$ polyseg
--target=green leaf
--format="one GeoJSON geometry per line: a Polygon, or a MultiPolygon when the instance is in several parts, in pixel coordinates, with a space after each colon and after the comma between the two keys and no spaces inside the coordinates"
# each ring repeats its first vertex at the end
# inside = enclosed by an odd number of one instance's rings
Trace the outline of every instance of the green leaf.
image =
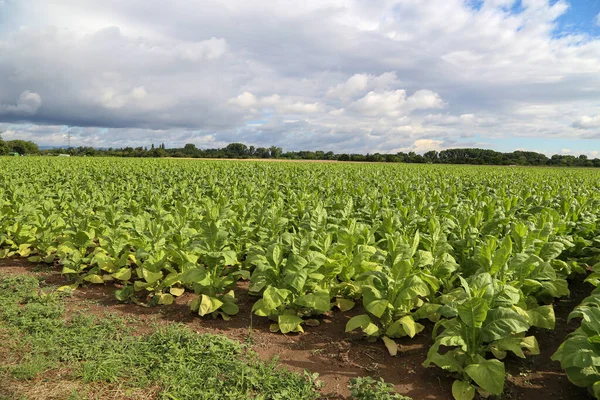
{"type": "Polygon", "coordinates": [[[530,336],[523,338],[521,341],[521,346],[528,349],[531,355],[539,355],[540,353],[539,345],[535,336],[530,336]]]}
{"type": "Polygon", "coordinates": [[[411,316],[405,316],[401,318],[400,317],[399,321],[407,335],[412,338],[418,333],[418,329],[417,325],[414,320],[411,316]]]}
{"type": "Polygon", "coordinates": [[[178,297],[184,294],[185,290],[184,288],[176,287],[171,287],[169,290],[170,294],[174,296],[178,297]]]}
{"type": "Polygon", "coordinates": [[[283,260],[283,252],[280,244],[274,244],[268,247],[269,255],[271,259],[275,265],[275,267],[279,267],[283,260]]]}
{"type": "Polygon", "coordinates": [[[156,272],[154,272],[142,267],[142,275],[146,282],[151,284],[156,282],[161,279],[163,275],[162,271],[156,272]]]}
{"type": "Polygon", "coordinates": [[[331,308],[330,296],[329,291],[319,291],[314,293],[308,294],[301,296],[296,299],[295,304],[318,312],[319,313],[323,313],[329,311],[331,308]]]}
{"type": "Polygon", "coordinates": [[[371,336],[377,336],[379,333],[379,328],[372,321],[369,315],[365,314],[361,314],[350,319],[346,325],[346,328],[345,332],[349,332],[354,330],[360,327],[366,335],[371,336]]]}
{"type": "Polygon", "coordinates": [[[65,285],[60,287],[56,289],[57,292],[70,291],[72,291],[78,288],[79,284],[75,283],[70,285],[65,285]]]}
{"type": "Polygon", "coordinates": [[[273,286],[269,286],[263,293],[263,307],[269,314],[275,312],[281,305],[285,304],[286,300],[290,294],[290,291],[285,289],[279,289],[273,286]]]}
{"type": "Polygon", "coordinates": [[[552,305],[548,305],[542,306],[527,311],[532,327],[533,326],[546,329],[554,330],[556,321],[554,311],[552,305]]]}
{"type": "Polygon", "coordinates": [[[594,396],[596,399],[600,399],[600,381],[598,381],[594,383],[592,387],[592,392],[594,396]]]}
{"type": "Polygon", "coordinates": [[[88,275],[83,278],[86,281],[91,283],[100,284],[104,283],[104,279],[100,275],[96,274],[90,274],[92,275],[88,275]]]}
{"type": "Polygon", "coordinates": [[[369,315],[365,314],[361,314],[352,318],[348,321],[346,325],[345,332],[350,332],[356,329],[365,327],[367,325],[372,323],[372,321],[369,315]]]}
{"type": "Polygon", "coordinates": [[[116,272],[111,275],[116,279],[123,281],[128,281],[130,280],[132,275],[131,270],[130,268],[121,268],[116,272]]]}
{"type": "Polygon", "coordinates": [[[198,298],[194,298],[190,304],[190,310],[193,312],[198,312],[200,305],[200,301],[201,301],[200,297],[196,297],[198,298]]]}
{"type": "Polygon", "coordinates": [[[388,307],[390,303],[386,300],[376,300],[366,305],[366,310],[378,318],[382,318],[381,317],[388,307]]]}
{"type": "Polygon", "coordinates": [[[221,310],[228,315],[237,315],[239,312],[239,308],[236,303],[228,302],[223,302],[225,303],[221,306],[221,310]]]}
{"type": "Polygon", "coordinates": [[[489,311],[486,319],[482,326],[482,337],[485,342],[492,342],[514,334],[521,333],[527,331],[530,326],[526,319],[518,313],[512,309],[499,307],[489,311]]]}
{"type": "Polygon", "coordinates": [[[204,268],[193,268],[186,271],[181,277],[181,281],[186,284],[191,284],[195,283],[200,284],[204,286],[208,286],[210,284],[210,280],[206,271],[204,268]]]}
{"type": "Polygon", "coordinates": [[[486,319],[489,310],[489,306],[485,300],[481,298],[472,298],[457,307],[457,310],[460,318],[466,325],[470,327],[481,328],[483,323],[486,319]]]}
{"type": "Polygon", "coordinates": [[[388,351],[391,356],[396,356],[398,351],[398,346],[396,342],[386,336],[383,336],[382,339],[388,351]]]}
{"type": "Polygon", "coordinates": [[[501,361],[495,360],[485,360],[480,363],[468,365],[465,369],[465,371],[470,378],[480,387],[488,392],[499,396],[503,391],[505,378],[505,370],[504,365],[501,361]]]}
{"type": "Polygon", "coordinates": [[[452,386],[452,393],[455,400],[473,400],[475,393],[475,387],[469,383],[464,381],[459,380],[455,380],[452,386]]]}
{"type": "Polygon", "coordinates": [[[539,256],[545,261],[549,261],[557,257],[564,251],[565,247],[563,243],[557,242],[549,242],[544,244],[540,252],[539,256]]]}
{"type": "Polygon", "coordinates": [[[423,364],[426,367],[433,363],[444,370],[450,372],[457,372],[462,371],[463,365],[464,360],[460,360],[456,350],[449,351],[443,355],[439,354],[439,348],[441,344],[439,341],[436,341],[433,346],[429,349],[428,353],[427,358],[423,364]]]}
{"type": "Polygon", "coordinates": [[[494,275],[507,263],[509,259],[512,254],[512,242],[511,238],[508,234],[502,241],[499,247],[495,252],[492,259],[491,265],[490,274],[494,275]]]}
{"type": "Polygon", "coordinates": [[[213,298],[203,294],[201,296],[198,312],[199,315],[202,316],[209,314],[219,309],[223,304],[219,299],[213,298]]]}
{"type": "Polygon", "coordinates": [[[158,304],[163,305],[168,305],[173,304],[174,300],[174,297],[170,294],[160,293],[162,294],[158,294],[158,304]]]}
{"type": "Polygon", "coordinates": [[[295,315],[285,314],[278,317],[278,326],[282,333],[297,332],[304,332],[304,331],[301,325],[304,321],[299,317],[295,315]]]}
{"type": "Polygon", "coordinates": [[[511,351],[517,356],[521,358],[526,358],[521,347],[527,347],[532,349],[535,351],[537,348],[537,353],[539,353],[539,349],[535,337],[531,336],[531,337],[523,339],[519,337],[509,337],[503,338],[495,342],[490,346],[492,351],[496,357],[501,359],[506,356],[506,351],[511,351]],[[497,352],[503,353],[503,356],[498,356],[497,352]]]}
{"type": "Polygon", "coordinates": [[[338,298],[335,299],[335,305],[343,312],[348,311],[354,307],[355,306],[355,302],[354,301],[338,297],[338,298]]]}
{"type": "Polygon", "coordinates": [[[129,285],[127,285],[122,289],[115,292],[116,297],[119,301],[124,302],[129,300],[134,294],[134,290],[133,286],[129,285]]]}

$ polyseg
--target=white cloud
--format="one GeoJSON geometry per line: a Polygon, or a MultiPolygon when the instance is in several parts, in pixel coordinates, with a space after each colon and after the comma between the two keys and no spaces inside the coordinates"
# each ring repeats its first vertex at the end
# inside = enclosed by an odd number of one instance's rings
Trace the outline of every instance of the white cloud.
{"type": "Polygon", "coordinates": [[[19,98],[16,104],[0,104],[0,114],[11,114],[19,116],[34,116],[42,104],[41,96],[37,93],[31,92],[27,90],[20,94],[19,98]]]}
{"type": "Polygon", "coordinates": [[[340,99],[346,101],[357,95],[366,93],[369,89],[386,89],[398,84],[397,75],[393,72],[387,72],[377,76],[362,73],[353,75],[346,81],[329,88],[326,94],[329,97],[335,97],[340,99]]]}
{"type": "Polygon", "coordinates": [[[595,24],[598,26],[600,26],[600,13],[598,13],[595,18],[594,21],[595,19],[595,24]]]}
{"type": "Polygon", "coordinates": [[[228,102],[232,104],[238,105],[240,107],[245,108],[249,108],[254,107],[257,103],[257,101],[256,96],[249,92],[245,92],[232,99],[231,98],[228,102]]]}
{"type": "Polygon", "coordinates": [[[107,88],[103,90],[100,98],[100,102],[104,108],[111,109],[117,109],[125,107],[125,106],[134,102],[139,102],[143,100],[147,97],[147,92],[143,86],[135,87],[129,91],[120,92],[111,88],[107,88]]]}
{"type": "Polygon", "coordinates": [[[573,123],[573,127],[580,129],[600,129],[600,115],[592,117],[587,116],[583,116],[579,118],[575,121],[573,123]]]}
{"type": "Polygon", "coordinates": [[[181,43],[176,46],[176,50],[179,56],[184,60],[195,62],[202,60],[214,60],[223,56],[228,50],[226,39],[213,37],[203,41],[187,43],[181,43]]]}
{"type": "Polygon", "coordinates": [[[320,111],[321,107],[319,103],[314,103],[292,102],[294,103],[285,104],[285,103],[278,106],[278,111],[284,113],[298,114],[315,113],[320,111]]]}
{"type": "Polygon", "coordinates": [[[413,152],[417,153],[422,154],[429,151],[440,151],[444,149],[444,142],[440,140],[424,139],[420,139],[415,141],[412,145],[394,150],[394,152],[413,152]]]}
{"type": "Polygon", "coordinates": [[[321,106],[318,102],[312,103],[307,103],[300,101],[294,101],[289,98],[282,99],[280,95],[276,94],[265,96],[259,98],[250,92],[244,92],[236,97],[228,100],[228,103],[236,105],[247,110],[251,113],[256,113],[259,108],[274,108],[278,113],[285,114],[300,114],[315,113],[321,110],[321,106]]]}
{"type": "Polygon", "coordinates": [[[416,92],[408,98],[405,90],[389,91],[377,92],[371,91],[362,98],[353,103],[350,107],[359,112],[370,116],[379,116],[398,117],[409,114],[410,112],[421,109],[435,109],[444,107],[444,103],[438,94],[429,90],[420,90],[416,92]]]}
{"type": "Polygon", "coordinates": [[[139,145],[156,136],[159,141],[210,146],[237,140],[260,146],[276,144],[287,149],[328,149],[347,152],[385,152],[391,149],[462,145],[476,135],[481,142],[500,137],[517,141],[522,137],[574,139],[600,138],[597,100],[600,96],[600,37],[562,31],[556,19],[569,10],[566,1],[523,0],[517,12],[514,0],[485,0],[480,8],[465,0],[382,0],[374,1],[338,0],[293,2],[289,0],[195,0],[171,2],[167,11],[160,2],[139,0],[98,2],[93,0],[32,0],[25,2],[4,2],[1,14],[12,16],[0,23],[0,123],[3,129],[38,140],[42,144],[61,141],[60,125],[77,127],[89,143],[105,146],[118,144],[139,145]]]}

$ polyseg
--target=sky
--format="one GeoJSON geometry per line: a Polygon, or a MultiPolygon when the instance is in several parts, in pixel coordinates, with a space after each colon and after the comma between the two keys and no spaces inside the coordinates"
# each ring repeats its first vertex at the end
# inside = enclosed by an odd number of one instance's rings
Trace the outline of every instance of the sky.
{"type": "Polygon", "coordinates": [[[175,148],[191,142],[200,148],[222,147],[234,141],[258,147],[275,145],[287,150],[316,150],[364,153],[422,152],[461,147],[478,147],[503,151],[528,150],[551,154],[584,154],[600,158],[600,0],[239,0],[51,0],[0,0],[0,130],[4,139],[26,139],[45,146],[66,146],[69,132],[72,146],[118,147],[160,144],[175,148]]]}

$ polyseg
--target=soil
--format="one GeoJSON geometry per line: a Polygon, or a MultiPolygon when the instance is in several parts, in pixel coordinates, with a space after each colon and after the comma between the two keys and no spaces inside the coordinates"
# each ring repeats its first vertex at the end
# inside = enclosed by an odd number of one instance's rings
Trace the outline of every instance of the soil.
{"type": "MultiPolygon", "coordinates": [[[[396,357],[391,357],[382,342],[369,343],[357,335],[344,333],[346,321],[361,311],[357,309],[344,313],[333,311],[321,317],[319,327],[306,327],[306,333],[285,335],[270,333],[270,320],[252,315],[251,308],[255,300],[248,295],[247,284],[241,282],[235,292],[239,299],[240,313],[229,320],[201,318],[189,311],[188,304],[193,296],[186,293],[169,306],[144,307],[139,305],[118,303],[114,295],[115,285],[91,285],[78,288],[66,301],[67,312],[84,311],[101,316],[110,311],[128,319],[138,335],[152,331],[152,324],[183,323],[199,333],[220,334],[250,344],[262,359],[268,360],[276,356],[282,365],[290,370],[301,372],[305,369],[318,375],[324,385],[322,392],[327,399],[344,399],[348,397],[347,381],[352,378],[369,375],[376,378],[380,377],[393,384],[398,392],[418,400],[432,399],[451,400],[452,379],[437,367],[426,368],[421,365],[432,343],[431,336],[432,324],[426,325],[425,331],[413,338],[399,339],[400,351],[396,357]]],[[[571,296],[555,302],[556,327],[554,331],[541,330],[532,332],[538,339],[542,354],[521,359],[510,355],[505,359],[507,378],[503,399],[554,400],[576,400],[591,399],[586,390],[571,384],[557,362],[549,360],[567,334],[577,328],[578,321],[566,322],[568,314],[591,292],[592,287],[579,277],[570,283],[571,296]]],[[[60,273],[51,268],[30,263],[23,259],[0,260],[0,275],[19,274],[33,274],[49,285],[61,286],[68,283],[60,273]]]]}

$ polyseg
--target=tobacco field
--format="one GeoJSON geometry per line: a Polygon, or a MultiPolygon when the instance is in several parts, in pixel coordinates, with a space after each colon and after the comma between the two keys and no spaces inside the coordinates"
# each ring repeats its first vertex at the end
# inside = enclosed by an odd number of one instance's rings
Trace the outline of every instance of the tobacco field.
{"type": "MultiPolygon", "coordinates": [[[[195,294],[189,310],[201,318],[236,319],[239,281],[248,281],[255,318],[270,318],[272,334],[297,334],[318,325],[323,314],[361,310],[347,321],[346,332],[362,332],[365,342],[381,341],[392,356],[402,357],[397,345],[423,333],[424,325],[433,325],[433,343],[423,365],[442,369],[454,379],[451,391],[456,400],[503,394],[505,378],[504,360],[509,353],[522,358],[540,353],[537,339],[531,332],[555,329],[554,300],[569,295],[569,281],[580,274],[592,285],[600,284],[600,173],[595,170],[468,166],[313,163],[277,163],[151,159],[21,157],[0,159],[0,258],[24,257],[34,262],[55,265],[69,280],[63,291],[85,285],[116,285],[118,301],[167,306],[186,292],[195,294]]],[[[581,327],[570,335],[553,357],[575,385],[588,388],[591,396],[600,399],[600,291],[593,292],[569,317],[581,320],[581,327]]]]}

